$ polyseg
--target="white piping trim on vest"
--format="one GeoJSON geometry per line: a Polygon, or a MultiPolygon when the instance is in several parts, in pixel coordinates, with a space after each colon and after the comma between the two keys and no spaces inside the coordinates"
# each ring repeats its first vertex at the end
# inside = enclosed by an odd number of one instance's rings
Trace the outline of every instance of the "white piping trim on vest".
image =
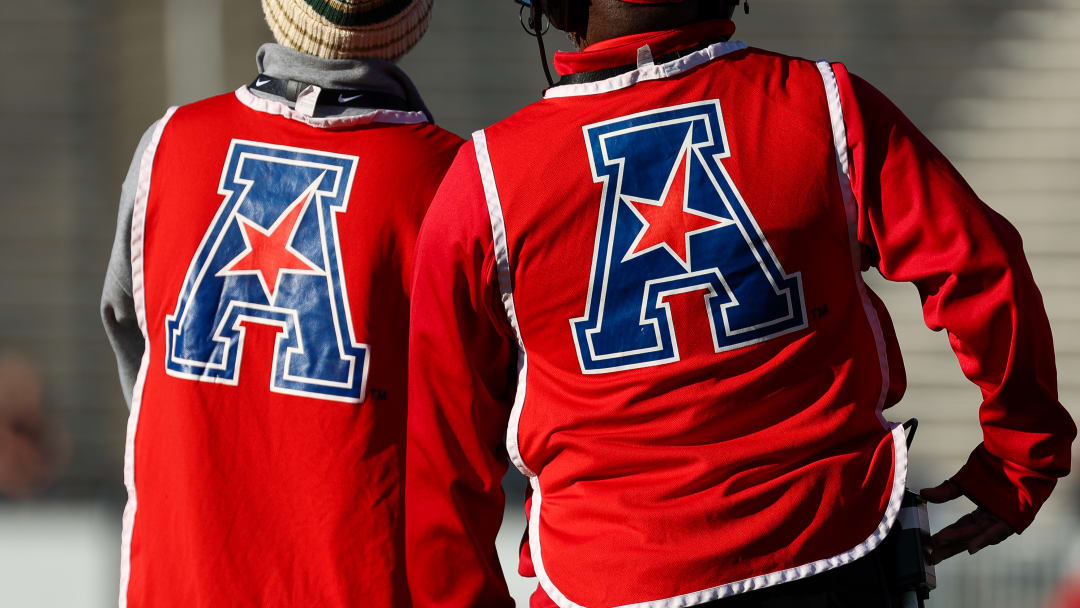
{"type": "Polygon", "coordinates": [[[131,566],[131,545],[137,505],[137,497],[135,483],[135,440],[142,403],[142,394],[150,361],[150,345],[147,326],[144,284],[144,247],[146,212],[154,160],[165,126],[178,108],[170,107],[157,125],[142,157],[132,216],[131,240],[132,293],[138,326],[141,331],[145,347],[140,367],[132,393],[132,401],[126,433],[124,467],[124,481],[129,496],[122,519],[122,525],[119,608],[126,608],[131,566]]]}
{"type": "MultiPolygon", "coordinates": [[[[878,316],[870,301],[861,273],[861,261],[855,232],[857,216],[854,199],[847,173],[849,168],[846,133],[838,90],[831,67],[825,62],[817,64],[823,78],[830,111],[838,172],[845,205],[855,279],[866,316],[875,339],[881,372],[882,385],[877,404],[877,414],[884,427],[890,430],[894,456],[890,498],[881,522],[867,539],[844,553],[807,564],[698,591],[668,598],[624,605],[617,608],[678,608],[695,605],[812,576],[849,563],[864,556],[877,548],[889,533],[900,511],[907,475],[907,458],[906,439],[903,426],[886,421],[881,413],[888,386],[888,366],[883,334],[878,316]]],[[[585,608],[566,597],[551,581],[543,564],[539,529],[542,499],[538,476],[530,480],[533,490],[533,501],[529,524],[529,540],[533,564],[545,593],[561,608],[585,608]]]]}
{"type": "Polygon", "coordinates": [[[724,55],[747,48],[743,41],[725,41],[716,43],[705,48],[682,57],[662,64],[647,64],[629,72],[603,80],[587,83],[556,86],[548,89],[544,95],[545,99],[598,94],[605,93],[629,87],[639,82],[665,78],[693,68],[724,55]]]}
{"type": "Polygon", "coordinates": [[[514,303],[512,274],[510,269],[508,244],[503,213],[487,145],[486,134],[482,129],[473,134],[474,147],[485,195],[493,239],[493,247],[501,296],[508,320],[515,334],[518,348],[518,378],[514,403],[508,423],[506,438],[506,445],[509,457],[513,463],[524,475],[535,479],[535,475],[524,462],[518,444],[518,428],[526,393],[528,362],[514,303]]]}
{"type": "Polygon", "coordinates": [[[882,381],[877,406],[878,417],[886,428],[891,426],[882,414],[889,384],[889,367],[884,335],[878,314],[869,297],[868,290],[862,275],[862,250],[857,236],[858,224],[858,214],[855,197],[851,187],[849,153],[846,129],[840,95],[834,72],[827,61],[818,61],[816,65],[822,77],[828,102],[832,127],[838,174],[847,221],[854,276],[866,317],[872,331],[877,349],[882,381]]]}
{"type": "Polygon", "coordinates": [[[345,116],[315,117],[308,116],[279,101],[264,98],[254,95],[245,85],[234,91],[238,100],[251,109],[269,114],[282,116],[314,127],[332,130],[348,128],[371,123],[414,124],[427,123],[428,119],[423,112],[415,111],[410,112],[393,110],[375,109],[358,114],[345,116]]]}

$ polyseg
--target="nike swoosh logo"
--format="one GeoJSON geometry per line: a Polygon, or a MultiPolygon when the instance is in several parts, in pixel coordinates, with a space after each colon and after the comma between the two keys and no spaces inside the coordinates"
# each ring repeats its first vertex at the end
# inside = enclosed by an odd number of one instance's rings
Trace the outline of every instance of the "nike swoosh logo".
{"type": "Polygon", "coordinates": [[[362,97],[362,94],[347,97],[339,93],[338,100],[339,103],[347,103],[360,97],[362,97]]]}
{"type": "Polygon", "coordinates": [[[256,87],[260,87],[271,81],[270,79],[257,79],[255,85],[256,87]]]}

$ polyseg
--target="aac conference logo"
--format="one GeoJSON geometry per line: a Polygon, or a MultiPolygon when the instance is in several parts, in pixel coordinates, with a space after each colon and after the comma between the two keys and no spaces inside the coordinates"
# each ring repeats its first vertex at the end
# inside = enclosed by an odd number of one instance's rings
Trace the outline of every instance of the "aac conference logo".
{"type": "Polygon", "coordinates": [[[607,373],[679,361],[676,331],[666,298],[675,294],[700,291],[705,301],[716,353],[740,348],[807,327],[801,275],[785,273],[720,160],[730,156],[719,101],[711,100],[640,113],[586,126],[584,130],[594,181],[604,184],[587,301],[583,316],[570,320],[582,373],[607,373]]]}
{"type": "Polygon", "coordinates": [[[166,317],[166,372],[173,376],[198,381],[237,385],[243,367],[245,322],[252,320],[280,327],[273,353],[246,353],[261,360],[254,364],[272,366],[270,391],[315,398],[351,402],[363,402],[370,355],[368,346],[355,341],[343,276],[336,216],[347,208],[357,161],[355,157],[234,139],[223,169],[219,190],[225,199],[192,260],[174,313],[166,317]]]}

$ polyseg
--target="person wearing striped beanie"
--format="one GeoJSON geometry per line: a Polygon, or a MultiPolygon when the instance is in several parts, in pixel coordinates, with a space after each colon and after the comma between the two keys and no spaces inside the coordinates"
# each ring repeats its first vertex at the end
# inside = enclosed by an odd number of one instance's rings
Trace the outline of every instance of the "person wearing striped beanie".
{"type": "Polygon", "coordinates": [[[395,60],[407,53],[421,38],[428,27],[433,0],[261,0],[264,14],[277,42],[282,45],[319,57],[330,59],[355,58],[371,58],[395,60]]]}
{"type": "Polygon", "coordinates": [[[238,606],[353,608],[401,608],[411,605],[404,569],[403,488],[406,411],[409,291],[415,242],[429,203],[462,139],[433,125],[428,110],[407,75],[393,62],[415,45],[427,28],[433,0],[263,0],[266,18],[279,43],[264,44],[257,53],[258,76],[234,91],[170,109],[143,135],[122,188],[118,225],[102,297],[102,314],[130,409],[124,476],[129,498],[123,521],[120,608],[222,608],[238,606]]]}

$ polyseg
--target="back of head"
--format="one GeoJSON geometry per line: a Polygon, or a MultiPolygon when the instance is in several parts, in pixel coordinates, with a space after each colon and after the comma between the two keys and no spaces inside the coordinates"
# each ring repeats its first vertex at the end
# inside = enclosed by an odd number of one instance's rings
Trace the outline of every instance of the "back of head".
{"type": "Polygon", "coordinates": [[[554,26],[570,34],[577,44],[582,47],[595,42],[624,35],[669,29],[708,19],[730,18],[734,9],[743,0],[533,0],[549,18],[554,26]]]}
{"type": "Polygon", "coordinates": [[[426,31],[430,17],[433,0],[262,0],[263,12],[278,44],[313,55],[331,59],[354,58],[370,58],[396,60],[408,52],[420,39],[426,31]]]}

